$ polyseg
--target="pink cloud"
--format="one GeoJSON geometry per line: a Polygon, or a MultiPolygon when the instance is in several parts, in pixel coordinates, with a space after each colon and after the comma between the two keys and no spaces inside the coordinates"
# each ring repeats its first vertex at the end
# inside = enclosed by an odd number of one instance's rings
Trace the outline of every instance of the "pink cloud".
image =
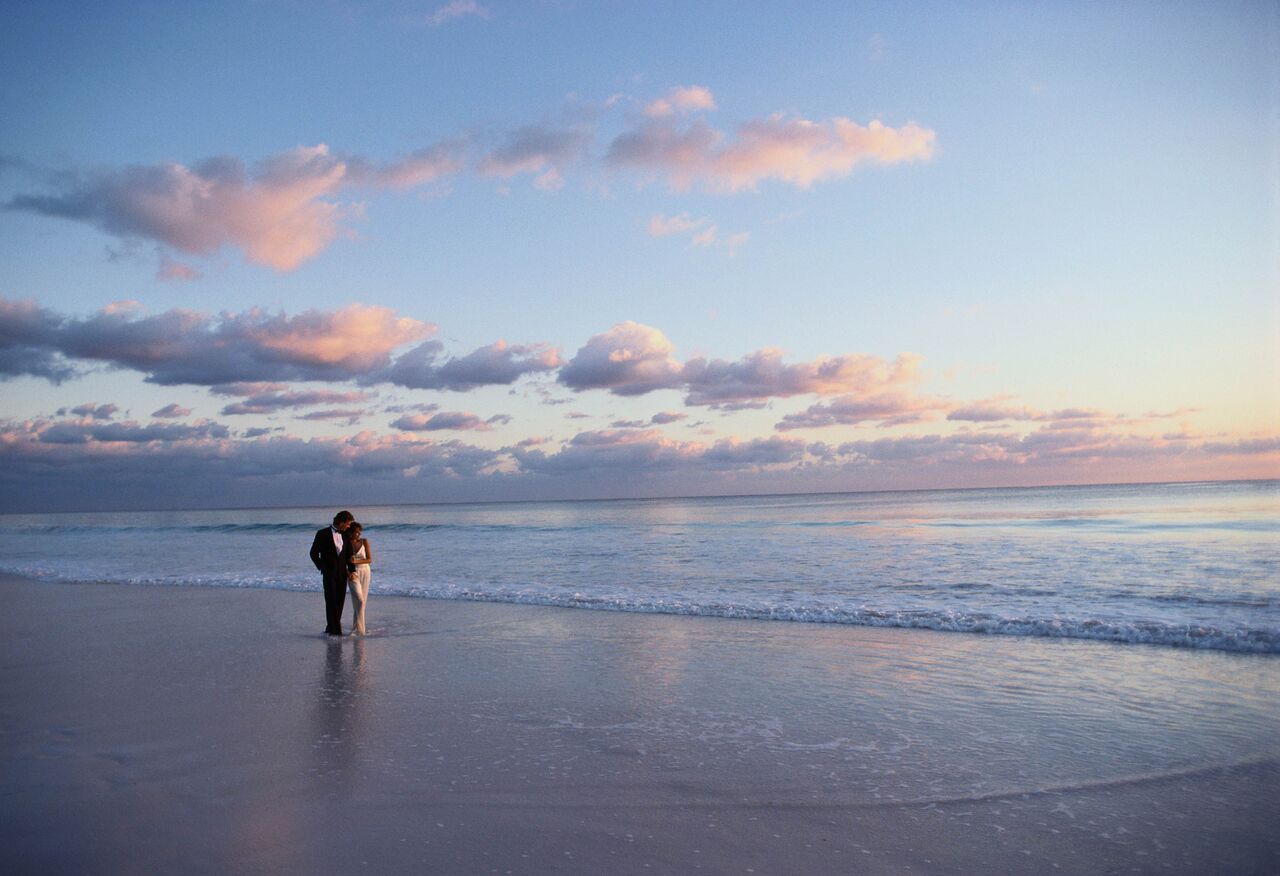
{"type": "Polygon", "coordinates": [[[694,85],[674,88],[664,96],[655,100],[646,106],[644,114],[652,118],[666,117],[677,113],[701,110],[707,111],[716,109],[716,105],[711,91],[707,87],[694,85]]]}
{"type": "Polygon", "coordinates": [[[875,393],[864,396],[849,395],[834,399],[830,402],[812,405],[803,412],[785,415],[775,427],[780,431],[841,425],[856,425],[866,422],[877,422],[886,426],[918,422],[940,407],[939,401],[917,396],[907,391],[875,393]]]}
{"type": "Polygon", "coordinates": [[[649,219],[648,232],[650,236],[659,237],[688,233],[704,227],[710,222],[704,218],[693,219],[686,212],[668,217],[662,214],[655,214],[649,219]]]}
{"type": "Polygon", "coordinates": [[[627,321],[591,338],[560,370],[559,382],[575,390],[606,389],[619,396],[639,395],[661,389],[683,389],[686,393],[685,404],[727,408],[757,407],[766,399],[804,395],[871,394],[912,386],[920,381],[918,356],[903,353],[892,362],[864,353],[821,358],[808,362],[784,363],[782,351],[765,347],[736,361],[698,357],[681,364],[673,355],[674,345],[657,328],[627,321]]]}
{"type": "Polygon", "coordinates": [[[364,409],[328,409],[308,413],[296,416],[294,419],[306,421],[334,421],[343,420],[348,425],[354,425],[370,412],[364,409]]]}
{"type": "Polygon", "coordinates": [[[251,396],[266,393],[272,393],[283,392],[288,388],[287,384],[267,381],[240,381],[215,384],[208,387],[212,394],[234,396],[251,396]]]}
{"type": "MultiPolygon", "coordinates": [[[[176,163],[126,167],[70,177],[62,192],[48,196],[20,195],[8,203],[13,208],[85,222],[118,237],[151,239],[189,255],[208,256],[227,246],[240,250],[247,261],[289,272],[325,249],[338,236],[342,208],[334,199],[347,186],[409,187],[457,170],[462,165],[454,145],[444,144],[422,150],[394,163],[379,165],[359,157],[345,158],[333,155],[325,144],[299,147],[264,160],[250,173],[237,158],[215,157],[191,167],[176,163]]],[[[191,279],[191,267],[172,262],[161,265],[161,279],[191,279]]]]}
{"type": "Polygon", "coordinates": [[[722,439],[710,445],[694,441],[681,441],[665,437],[659,430],[607,429],[580,433],[554,453],[517,447],[510,450],[523,472],[535,474],[575,474],[606,470],[614,476],[628,478],[647,473],[661,473],[682,469],[732,470],[751,471],[798,462],[804,454],[804,441],[778,437],[746,440],[734,437],[722,439]]]}
{"type": "Polygon", "coordinates": [[[353,304],[332,312],[312,310],[291,316],[255,308],[241,312],[224,312],[214,316],[183,308],[147,316],[134,302],[111,305],[86,318],[64,317],[42,309],[32,310],[0,299],[0,314],[11,309],[18,318],[0,334],[0,374],[11,358],[15,367],[25,362],[24,370],[10,373],[35,373],[57,380],[59,363],[73,358],[141,370],[151,383],[213,385],[290,380],[346,380],[387,367],[392,350],[432,333],[436,327],[398,314],[386,307],[353,304]]]}
{"type": "Polygon", "coordinates": [[[189,265],[171,259],[167,257],[162,257],[156,275],[157,280],[168,282],[187,282],[199,279],[203,276],[201,272],[189,265]]]}
{"type": "Polygon", "coordinates": [[[947,419],[951,421],[976,422],[1000,422],[1020,420],[1073,422],[1083,420],[1090,420],[1102,422],[1125,419],[1121,416],[1095,409],[1073,408],[1053,410],[1042,410],[1008,404],[1009,396],[1000,396],[993,398],[980,400],[958,406],[948,412],[947,419]]]}
{"type": "Polygon", "coordinates": [[[352,304],[332,312],[309,310],[291,318],[281,314],[267,316],[255,310],[235,317],[223,316],[223,325],[234,327],[235,334],[288,361],[320,366],[334,366],[358,373],[365,373],[383,363],[391,350],[435,331],[434,327],[412,318],[400,316],[387,307],[352,304]]]}
{"type": "Polygon", "coordinates": [[[346,179],[351,184],[397,189],[413,188],[430,183],[461,170],[465,164],[461,153],[466,143],[456,139],[439,143],[416,151],[397,161],[379,165],[358,157],[346,158],[346,179]]]}
{"type": "Polygon", "coordinates": [[[650,424],[663,425],[673,423],[686,419],[688,415],[680,412],[670,412],[664,411],[653,415],[650,420],[650,424]]]}
{"type": "Polygon", "coordinates": [[[680,364],[671,356],[675,346],[658,329],[628,320],[614,326],[606,332],[592,337],[560,370],[559,381],[572,389],[605,388],[618,395],[640,395],[657,389],[677,387],[680,383],[680,364]]]}
{"type": "Polygon", "coordinates": [[[823,123],[779,114],[742,124],[731,141],[700,118],[682,126],[670,113],[660,114],[613,139],[606,159],[610,164],[664,175],[672,187],[682,191],[696,184],[710,191],[731,192],[757,188],[762,181],[779,180],[804,189],[819,181],[846,176],[863,163],[894,164],[932,159],[936,149],[936,132],[912,122],[895,128],[874,120],[864,125],[839,116],[823,123]]]}
{"type": "Polygon", "coordinates": [[[717,441],[704,451],[703,460],[715,468],[745,468],[752,469],[767,466],[775,466],[798,462],[804,457],[805,441],[798,439],[789,439],[778,436],[746,440],[731,436],[717,441]]]}
{"type": "Polygon", "coordinates": [[[156,498],[172,494],[175,484],[201,483],[200,490],[215,495],[239,483],[248,493],[260,495],[263,479],[275,479],[276,487],[289,487],[300,474],[323,470],[336,474],[358,472],[364,477],[395,476],[479,477],[501,454],[454,441],[436,442],[401,433],[381,435],[366,430],[354,436],[302,439],[287,435],[270,436],[277,430],[251,430],[252,439],[234,439],[225,426],[205,420],[194,423],[75,423],[37,419],[16,423],[0,423],[0,459],[36,479],[41,471],[57,470],[63,491],[91,481],[98,490],[106,483],[118,483],[151,490],[156,498]]]}
{"type": "Polygon", "coordinates": [[[192,413],[192,409],[184,407],[176,403],[171,403],[151,413],[152,418],[180,418],[188,416],[192,413]]]}
{"type": "MultiPolygon", "coordinates": [[[[1148,435],[1084,425],[1070,429],[1045,426],[1025,435],[1009,432],[964,432],[948,435],[932,434],[847,442],[836,448],[816,444],[810,451],[832,460],[841,459],[863,465],[896,467],[906,465],[993,465],[1016,468],[1040,466],[1067,472],[1075,467],[1137,461],[1150,466],[1176,458],[1182,464],[1202,465],[1217,460],[1246,457],[1274,460],[1280,452],[1280,438],[1269,436],[1253,440],[1205,441],[1189,435],[1148,435]]],[[[1123,472],[1123,468],[1112,468],[1112,477],[1123,472]]],[[[1169,468],[1170,476],[1176,477],[1177,468],[1169,468]]]]}
{"type": "Polygon", "coordinates": [[[1143,416],[1147,418],[1156,419],[1165,419],[1181,417],[1198,413],[1202,410],[1197,407],[1183,407],[1167,411],[1148,411],[1143,416]]]}
{"type": "Polygon", "coordinates": [[[111,420],[119,410],[118,406],[113,403],[108,403],[99,405],[95,403],[87,403],[70,408],[68,413],[77,416],[97,420],[111,420]]]}
{"type": "Polygon", "coordinates": [[[392,426],[400,430],[413,432],[450,430],[457,431],[492,431],[493,424],[504,424],[510,421],[510,416],[500,414],[484,419],[473,413],[462,411],[443,411],[433,414],[425,414],[405,415],[392,422],[392,426]]]}
{"type": "Polygon", "coordinates": [[[591,139],[591,130],[580,126],[566,128],[532,125],[511,131],[506,135],[502,144],[480,160],[476,170],[482,175],[508,179],[520,173],[539,174],[534,184],[545,190],[557,188],[563,183],[562,170],[581,157],[591,139]]]}
{"type": "Polygon", "coordinates": [[[402,354],[386,369],[367,378],[370,382],[385,381],[412,388],[464,391],[487,385],[510,385],[525,375],[542,373],[554,370],[561,365],[559,350],[547,344],[510,344],[503,339],[459,357],[443,358],[443,345],[437,341],[428,341],[402,354]]]}
{"type": "Polygon", "coordinates": [[[142,425],[133,420],[118,422],[101,422],[90,418],[78,421],[53,421],[42,419],[26,421],[20,427],[0,429],[0,441],[9,440],[16,435],[23,435],[28,442],[45,446],[90,445],[104,446],[117,451],[121,445],[133,445],[227,438],[230,433],[225,426],[205,419],[191,424],[167,423],[154,423],[142,425]]]}
{"type": "Polygon", "coordinates": [[[947,414],[947,419],[953,421],[978,422],[997,422],[1013,420],[1030,420],[1037,414],[1029,408],[1005,404],[1008,397],[999,397],[992,399],[979,400],[956,408],[947,414]]]}
{"type": "Polygon", "coordinates": [[[819,358],[814,361],[784,364],[782,352],[775,348],[766,348],[750,354],[735,362],[695,358],[686,363],[680,373],[690,392],[685,403],[701,405],[810,394],[829,395],[852,393],[863,395],[918,383],[921,358],[911,354],[901,354],[892,362],[865,353],[819,358]]]}
{"type": "Polygon", "coordinates": [[[761,399],[759,400],[751,400],[714,403],[708,406],[713,410],[720,411],[722,415],[732,413],[749,410],[760,410],[769,407],[770,403],[766,400],[761,399]]]}
{"type": "Polygon", "coordinates": [[[1201,447],[1205,452],[1224,455],[1269,455],[1280,454],[1280,436],[1268,436],[1255,438],[1238,438],[1233,440],[1205,442],[1201,447]]]}
{"type": "MultiPolygon", "coordinates": [[[[372,396],[368,393],[360,391],[350,392],[338,392],[326,390],[266,392],[250,395],[242,400],[225,406],[221,411],[222,415],[270,414],[282,409],[331,404],[351,404],[369,400],[372,396]]],[[[321,417],[311,417],[307,418],[319,419],[321,417]]]]}
{"type": "Polygon", "coordinates": [[[687,212],[671,216],[660,214],[652,214],[647,227],[648,235],[655,237],[664,237],[676,235],[688,235],[689,243],[694,247],[705,249],[722,246],[732,257],[750,237],[749,232],[737,232],[722,237],[718,226],[707,218],[691,218],[687,212]]]}

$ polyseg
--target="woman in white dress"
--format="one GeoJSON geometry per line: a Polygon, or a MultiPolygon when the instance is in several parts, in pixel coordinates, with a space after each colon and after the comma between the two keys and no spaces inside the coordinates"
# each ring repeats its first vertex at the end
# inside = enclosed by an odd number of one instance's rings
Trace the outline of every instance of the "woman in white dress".
{"type": "Polygon", "coordinates": [[[366,635],[365,612],[371,577],[372,550],[367,539],[362,538],[362,525],[357,522],[352,522],[346,532],[348,561],[348,587],[352,602],[353,612],[353,622],[352,633],[358,635],[366,635]]]}

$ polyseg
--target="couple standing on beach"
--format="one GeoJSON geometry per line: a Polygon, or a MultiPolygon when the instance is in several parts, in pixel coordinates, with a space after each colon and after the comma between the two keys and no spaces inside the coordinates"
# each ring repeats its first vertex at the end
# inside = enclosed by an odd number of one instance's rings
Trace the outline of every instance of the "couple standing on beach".
{"type": "Polygon", "coordinates": [[[367,540],[362,537],[362,526],[348,510],[336,514],[331,525],[317,531],[309,555],[313,563],[322,574],[327,620],[326,633],[331,636],[342,636],[341,621],[347,590],[351,593],[353,608],[352,634],[365,635],[365,612],[371,575],[372,550],[367,540]]]}

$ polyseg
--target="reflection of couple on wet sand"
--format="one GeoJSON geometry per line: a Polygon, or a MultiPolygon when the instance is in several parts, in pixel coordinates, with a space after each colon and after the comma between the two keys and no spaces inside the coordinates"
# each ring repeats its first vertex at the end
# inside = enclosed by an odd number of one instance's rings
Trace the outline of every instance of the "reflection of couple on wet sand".
{"type": "Polygon", "coordinates": [[[313,563],[322,574],[326,611],[326,633],[331,636],[342,636],[341,620],[348,588],[353,603],[352,634],[365,635],[365,612],[371,576],[372,550],[367,540],[362,537],[362,526],[348,510],[336,514],[331,525],[317,531],[309,555],[313,563]]]}

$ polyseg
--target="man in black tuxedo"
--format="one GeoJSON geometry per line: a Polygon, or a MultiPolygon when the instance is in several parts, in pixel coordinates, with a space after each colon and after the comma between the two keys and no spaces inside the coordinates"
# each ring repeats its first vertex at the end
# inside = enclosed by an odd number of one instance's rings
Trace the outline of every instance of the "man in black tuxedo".
{"type": "Polygon", "coordinates": [[[343,534],[355,518],[350,512],[344,510],[335,515],[332,525],[317,531],[310,552],[310,558],[322,575],[327,620],[326,633],[332,636],[342,636],[341,620],[346,598],[348,566],[343,534]]]}

